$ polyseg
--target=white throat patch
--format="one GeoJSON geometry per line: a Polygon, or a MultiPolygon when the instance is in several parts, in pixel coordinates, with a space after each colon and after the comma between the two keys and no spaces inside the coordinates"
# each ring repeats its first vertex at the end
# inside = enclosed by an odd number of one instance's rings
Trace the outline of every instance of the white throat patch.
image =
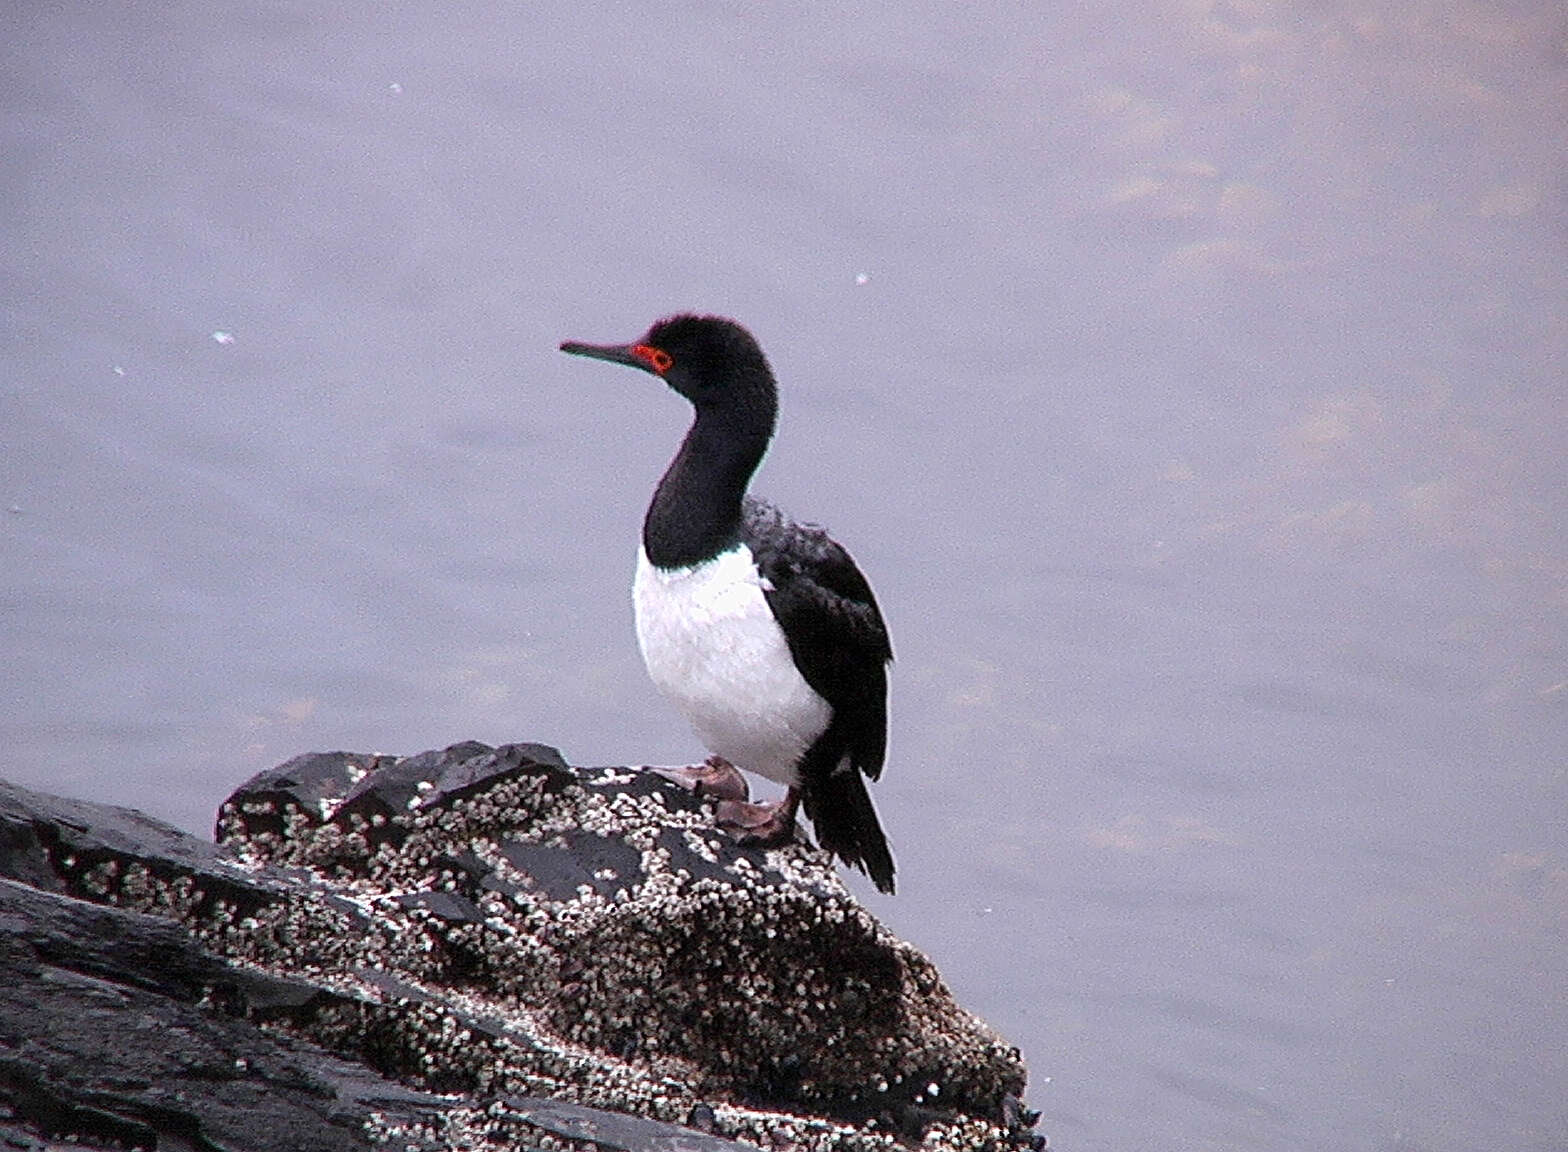
{"type": "Polygon", "coordinates": [[[808,685],[794,664],[783,633],[764,599],[764,583],[748,547],[741,543],[712,559],[689,567],[667,570],[654,567],[641,549],[633,590],[638,641],[649,675],[657,687],[680,710],[709,750],[741,767],[791,787],[798,782],[795,768],[801,755],[827,727],[832,707],[808,685]]]}

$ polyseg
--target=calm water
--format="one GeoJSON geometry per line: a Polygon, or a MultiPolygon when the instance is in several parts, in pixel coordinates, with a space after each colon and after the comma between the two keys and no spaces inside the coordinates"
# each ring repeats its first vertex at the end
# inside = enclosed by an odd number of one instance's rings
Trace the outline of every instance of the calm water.
{"type": "Polygon", "coordinates": [[[698,749],[643,679],[627,594],[641,508],[688,416],[653,380],[560,357],[560,338],[629,339],[660,313],[691,306],[741,317],[768,347],[784,386],[784,427],[758,487],[798,515],[829,522],[877,584],[897,648],[893,761],[876,795],[900,860],[901,895],[870,906],[936,957],[961,997],[1026,1049],[1045,1130],[1059,1149],[1539,1150],[1568,1148],[1568,316],[1568,23],[1550,3],[907,5],[888,16],[691,0],[641,24],[616,5],[102,4],[13,4],[0,19],[0,773],[25,784],[140,807],[197,831],[244,776],[304,749],[415,751],[465,738],[547,740],[579,763],[682,761],[698,749]]]}

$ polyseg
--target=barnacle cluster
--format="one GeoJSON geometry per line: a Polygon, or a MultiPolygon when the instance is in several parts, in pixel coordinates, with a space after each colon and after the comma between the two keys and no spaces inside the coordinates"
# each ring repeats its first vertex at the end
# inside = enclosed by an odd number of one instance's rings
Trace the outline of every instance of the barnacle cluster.
{"type": "Polygon", "coordinates": [[[431,1091],[462,1094],[442,1133],[379,1133],[391,1145],[587,1147],[566,1129],[548,1130],[508,1100],[543,1098],[701,1128],[718,1137],[772,1147],[871,1151],[903,1143],[945,1149],[1025,1149],[1041,1145],[1020,1102],[1026,1074],[1017,1052],[955,1002],[928,958],[884,929],[842,886],[828,858],[801,841],[768,851],[740,846],[714,827],[711,807],[653,772],[570,768],[552,748],[469,744],[403,758],[338,753],[300,757],[251,780],[224,804],[217,823],[222,851],[205,877],[126,860],[71,861],[76,883],[97,898],[182,920],[217,953],[238,963],[311,984],[319,993],[270,1014],[270,1022],[431,1091]]]}

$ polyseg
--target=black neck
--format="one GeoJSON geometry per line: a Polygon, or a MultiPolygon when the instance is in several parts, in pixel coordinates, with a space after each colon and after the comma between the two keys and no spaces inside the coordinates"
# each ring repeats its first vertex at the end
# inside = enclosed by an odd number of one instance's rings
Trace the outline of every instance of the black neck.
{"type": "Polygon", "coordinates": [[[660,568],[679,568],[711,559],[735,544],[740,534],[742,507],[747,487],[766,450],[775,423],[772,404],[763,409],[700,408],[678,452],[661,479],[645,517],[642,544],[651,563],[660,568]]]}

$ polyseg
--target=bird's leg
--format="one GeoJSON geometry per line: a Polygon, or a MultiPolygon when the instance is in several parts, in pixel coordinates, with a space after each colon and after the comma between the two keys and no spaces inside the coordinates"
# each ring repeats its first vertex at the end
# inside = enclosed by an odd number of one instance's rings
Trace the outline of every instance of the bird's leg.
{"type": "Polygon", "coordinates": [[[717,807],[718,825],[732,832],[739,843],[775,846],[788,842],[794,837],[797,811],[800,801],[799,789],[791,787],[782,801],[770,804],[723,801],[717,807]]]}
{"type": "Polygon", "coordinates": [[[746,802],[749,798],[749,788],[745,777],[728,761],[714,754],[701,765],[682,767],[651,767],[650,770],[692,792],[699,798],[714,798],[722,802],[746,802]]]}

